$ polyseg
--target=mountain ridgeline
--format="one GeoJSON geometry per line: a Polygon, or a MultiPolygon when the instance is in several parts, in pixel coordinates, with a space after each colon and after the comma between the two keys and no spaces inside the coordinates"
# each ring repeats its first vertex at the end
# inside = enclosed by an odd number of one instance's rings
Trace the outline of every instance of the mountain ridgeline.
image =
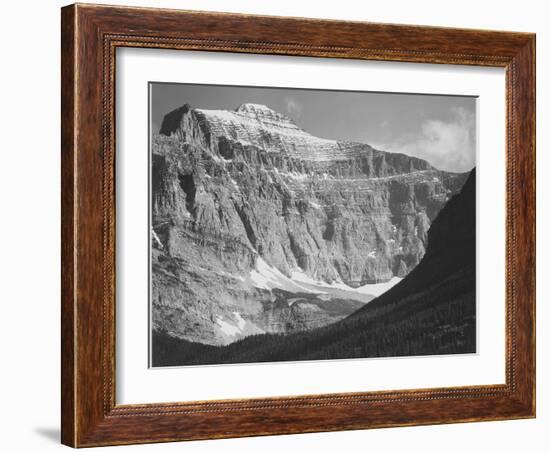
{"type": "MultiPolygon", "coordinates": [[[[377,295],[384,284],[394,284],[404,278],[394,289],[404,285],[430,255],[429,237],[436,233],[434,221],[447,201],[459,192],[468,175],[439,171],[422,159],[376,150],[367,144],[337,141],[316,137],[303,130],[289,118],[262,105],[244,104],[234,111],[196,109],[186,105],[166,115],[159,132],[152,137],[151,235],[153,359],[166,364],[162,350],[179,349],[179,362],[184,363],[181,344],[200,344],[201,356],[208,349],[214,352],[245,343],[277,341],[284,336],[304,338],[310,330],[323,331],[329,325],[354,325],[371,306],[379,306],[385,295],[368,304],[377,295]]],[[[375,334],[369,328],[364,334],[375,334]]],[[[442,235],[454,232],[441,230],[442,235]]]]}

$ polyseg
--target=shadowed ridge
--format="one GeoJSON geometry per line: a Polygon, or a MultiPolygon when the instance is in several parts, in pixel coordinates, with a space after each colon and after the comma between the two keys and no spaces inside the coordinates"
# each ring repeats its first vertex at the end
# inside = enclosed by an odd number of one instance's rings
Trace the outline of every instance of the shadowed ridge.
{"type": "Polygon", "coordinates": [[[401,282],[357,312],[352,316],[360,316],[362,312],[366,312],[376,307],[399,298],[405,297],[424,288],[436,283],[450,274],[467,267],[472,267],[475,273],[476,255],[476,241],[475,237],[476,221],[476,173],[474,168],[470,173],[461,191],[450,199],[443,208],[432,224],[428,232],[428,245],[424,257],[415,269],[401,282]]]}
{"type": "Polygon", "coordinates": [[[169,136],[173,133],[179,129],[183,115],[189,112],[192,108],[189,104],[185,104],[180,107],[165,115],[163,119],[161,127],[159,131],[159,134],[169,136]]]}

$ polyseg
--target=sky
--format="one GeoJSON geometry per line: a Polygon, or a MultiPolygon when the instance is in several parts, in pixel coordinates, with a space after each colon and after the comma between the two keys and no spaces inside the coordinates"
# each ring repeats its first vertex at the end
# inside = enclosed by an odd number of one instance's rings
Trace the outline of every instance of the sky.
{"type": "Polygon", "coordinates": [[[150,83],[151,130],[157,133],[165,114],[187,103],[196,108],[234,110],[244,103],[254,103],[263,104],[292,118],[297,125],[313,135],[324,138],[366,143],[379,150],[402,153],[424,159],[438,169],[455,172],[470,171],[476,164],[476,97],[457,96],[367,92],[236,86],[158,83],[150,83]]]}

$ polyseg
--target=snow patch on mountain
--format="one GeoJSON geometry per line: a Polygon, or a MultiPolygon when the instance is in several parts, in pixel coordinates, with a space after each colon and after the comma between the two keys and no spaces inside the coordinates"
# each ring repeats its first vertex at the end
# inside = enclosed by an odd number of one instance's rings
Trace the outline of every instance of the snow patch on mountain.
{"type": "Polygon", "coordinates": [[[324,293],[321,291],[311,290],[296,282],[286,276],[276,268],[269,265],[259,256],[256,261],[256,266],[250,273],[249,277],[255,287],[263,289],[270,290],[277,288],[293,292],[318,293],[324,293]]]}
{"type": "Polygon", "coordinates": [[[241,333],[241,329],[236,326],[229,323],[224,320],[220,317],[219,316],[216,318],[216,322],[219,326],[221,331],[225,334],[229,336],[235,336],[241,333]]]}
{"type": "Polygon", "coordinates": [[[305,160],[322,161],[330,161],[351,157],[361,152],[366,145],[350,142],[342,142],[313,136],[299,127],[289,118],[265,106],[256,104],[244,104],[235,111],[195,108],[199,124],[207,124],[215,135],[223,136],[232,141],[242,144],[258,146],[269,152],[279,152],[283,149],[295,156],[305,160]]]}
{"type": "Polygon", "coordinates": [[[237,327],[242,331],[244,328],[246,324],[246,320],[242,318],[242,316],[237,312],[232,313],[234,314],[237,320],[237,327]]]}
{"type": "Polygon", "coordinates": [[[301,283],[315,286],[322,288],[338,289],[355,293],[375,296],[379,296],[401,281],[404,278],[394,277],[387,282],[372,284],[368,284],[354,288],[354,287],[349,286],[342,282],[336,282],[328,283],[314,279],[309,276],[302,271],[294,271],[291,276],[292,280],[301,283]]]}

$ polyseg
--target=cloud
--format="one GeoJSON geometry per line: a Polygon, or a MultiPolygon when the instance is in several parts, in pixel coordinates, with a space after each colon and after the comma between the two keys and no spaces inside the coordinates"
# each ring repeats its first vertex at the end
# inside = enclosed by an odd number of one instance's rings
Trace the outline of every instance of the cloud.
{"type": "Polygon", "coordinates": [[[398,152],[425,159],[436,168],[449,171],[462,172],[471,170],[475,165],[476,159],[475,114],[463,108],[454,108],[453,113],[453,120],[445,121],[433,119],[427,120],[422,123],[418,134],[409,137],[378,148],[392,152],[398,152]]]}
{"type": "Polygon", "coordinates": [[[302,112],[302,105],[293,98],[288,96],[287,95],[284,99],[285,107],[288,114],[288,115],[294,119],[296,119],[300,117],[302,112]]]}

